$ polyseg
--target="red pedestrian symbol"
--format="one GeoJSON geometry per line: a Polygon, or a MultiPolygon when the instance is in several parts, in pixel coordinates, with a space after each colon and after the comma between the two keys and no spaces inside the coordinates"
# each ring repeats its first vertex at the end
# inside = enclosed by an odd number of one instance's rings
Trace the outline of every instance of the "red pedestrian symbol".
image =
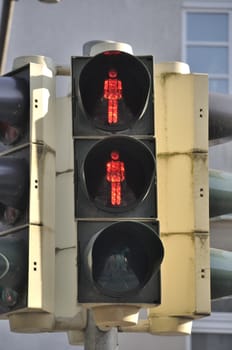
{"type": "Polygon", "coordinates": [[[122,200],[121,189],[121,185],[122,183],[125,179],[125,169],[124,162],[120,161],[119,158],[119,152],[117,151],[112,151],[111,154],[111,159],[106,165],[106,178],[109,183],[110,181],[111,187],[111,205],[115,206],[119,206],[120,205],[122,200]]]}
{"type": "Polygon", "coordinates": [[[122,97],[122,81],[118,79],[117,78],[118,74],[116,70],[115,69],[111,69],[108,73],[108,77],[109,78],[104,81],[104,98],[108,100],[108,123],[111,124],[116,124],[118,121],[118,102],[122,97]]]}

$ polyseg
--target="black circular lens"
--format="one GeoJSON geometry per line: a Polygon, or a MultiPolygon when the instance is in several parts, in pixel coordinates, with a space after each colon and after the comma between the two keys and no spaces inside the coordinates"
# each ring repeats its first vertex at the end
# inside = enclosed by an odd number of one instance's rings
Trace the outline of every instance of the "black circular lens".
{"type": "Polygon", "coordinates": [[[18,300],[18,294],[15,290],[5,287],[7,288],[3,288],[0,297],[0,304],[1,304],[8,307],[12,307],[16,305],[18,300]]]}
{"type": "Polygon", "coordinates": [[[25,239],[24,241],[25,234],[24,230],[16,233],[18,234],[12,234],[8,236],[0,237],[0,287],[5,289],[7,292],[7,288],[17,291],[25,287],[26,283],[28,264],[28,254],[25,239]],[[18,238],[19,235],[22,238],[18,238]]]}
{"type": "Polygon", "coordinates": [[[143,111],[146,105],[150,89],[151,81],[149,72],[142,62],[135,57],[126,53],[115,51],[110,51],[98,55],[91,59],[85,66],[81,72],[79,83],[79,89],[80,95],[84,109],[95,127],[108,131],[114,131],[123,130],[128,128],[141,117],[143,111]]]}
{"type": "Polygon", "coordinates": [[[130,209],[136,205],[145,198],[153,180],[155,180],[155,160],[153,155],[149,148],[144,143],[129,137],[120,137],[116,136],[107,138],[95,144],[89,152],[84,162],[83,175],[86,188],[89,197],[94,203],[98,207],[103,210],[108,211],[122,212],[130,209]]]}
{"type": "Polygon", "coordinates": [[[117,296],[123,295],[126,293],[133,293],[137,290],[143,288],[144,286],[156,271],[162,261],[163,255],[163,247],[159,238],[153,229],[147,225],[135,222],[119,222],[111,225],[98,234],[91,251],[92,257],[93,279],[97,287],[101,289],[106,295],[117,296]]]}

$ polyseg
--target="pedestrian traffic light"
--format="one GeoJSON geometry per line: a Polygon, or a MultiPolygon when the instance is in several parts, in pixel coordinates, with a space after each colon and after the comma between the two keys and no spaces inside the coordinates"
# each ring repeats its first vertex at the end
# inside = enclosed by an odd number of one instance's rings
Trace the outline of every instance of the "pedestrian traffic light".
{"type": "Polygon", "coordinates": [[[49,329],[52,325],[52,317],[47,315],[53,314],[54,272],[54,262],[55,258],[54,239],[55,178],[55,158],[54,115],[53,109],[55,85],[52,63],[43,57],[25,57],[15,60],[16,68],[10,73],[0,77],[0,318],[9,317],[11,330],[28,332],[32,330],[49,329]]]}
{"type": "Polygon", "coordinates": [[[72,105],[74,148],[75,217],[77,221],[77,228],[79,248],[78,255],[78,302],[93,309],[96,323],[102,327],[134,324],[133,315],[143,306],[160,304],[160,266],[164,252],[159,236],[159,223],[157,218],[156,153],[154,114],[153,61],[151,56],[136,57],[125,52],[112,50],[100,53],[93,57],[72,57],[72,105]]]}

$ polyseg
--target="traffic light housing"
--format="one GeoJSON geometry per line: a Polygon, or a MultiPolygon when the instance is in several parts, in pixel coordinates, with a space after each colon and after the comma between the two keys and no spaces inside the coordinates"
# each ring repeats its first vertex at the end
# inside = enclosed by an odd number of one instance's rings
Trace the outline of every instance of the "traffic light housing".
{"type": "Polygon", "coordinates": [[[79,249],[78,254],[78,302],[93,309],[96,322],[100,327],[134,324],[130,316],[138,312],[139,308],[146,305],[158,305],[160,301],[160,266],[164,252],[159,236],[159,223],[157,219],[156,152],[154,114],[153,62],[152,56],[136,57],[124,52],[111,50],[103,52],[93,57],[72,57],[72,105],[74,149],[75,219],[76,217],[79,249]],[[115,305],[117,311],[112,315],[112,309],[115,305]]]}
{"type": "Polygon", "coordinates": [[[0,78],[0,211],[0,318],[9,317],[11,330],[28,332],[49,329],[53,326],[54,298],[54,272],[55,250],[54,244],[55,206],[55,145],[54,124],[54,101],[55,89],[54,68],[51,61],[43,57],[22,57],[15,60],[15,69],[11,72],[0,78]]]}
{"type": "Polygon", "coordinates": [[[189,334],[191,330],[191,320],[206,316],[210,313],[210,260],[209,237],[209,199],[208,146],[208,76],[201,74],[191,74],[186,69],[186,64],[175,64],[165,63],[156,66],[156,128],[157,150],[158,198],[158,216],[160,223],[160,233],[165,249],[165,254],[161,269],[161,276],[162,304],[156,308],[149,308],[148,316],[151,334],[189,334]]]}

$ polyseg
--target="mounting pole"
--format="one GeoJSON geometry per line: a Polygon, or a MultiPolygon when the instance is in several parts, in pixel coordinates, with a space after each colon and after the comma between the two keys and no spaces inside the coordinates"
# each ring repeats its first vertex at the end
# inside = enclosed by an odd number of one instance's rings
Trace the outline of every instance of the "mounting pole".
{"type": "Polygon", "coordinates": [[[96,326],[92,315],[92,311],[88,311],[88,313],[87,318],[88,316],[87,326],[85,332],[85,336],[84,349],[87,350],[117,350],[119,349],[118,342],[117,329],[115,328],[111,328],[110,330],[106,331],[102,331],[97,327],[96,326]]]}

